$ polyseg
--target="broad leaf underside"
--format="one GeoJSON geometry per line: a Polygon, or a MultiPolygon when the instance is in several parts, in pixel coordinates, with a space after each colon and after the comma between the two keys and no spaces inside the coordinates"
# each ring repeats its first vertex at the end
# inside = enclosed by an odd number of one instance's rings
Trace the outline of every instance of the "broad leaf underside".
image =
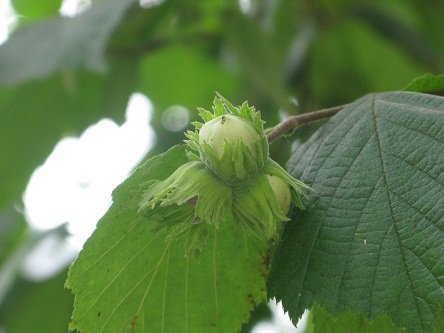
{"type": "Polygon", "coordinates": [[[369,318],[388,313],[395,323],[416,332],[430,331],[439,305],[444,298],[444,98],[414,93],[396,92],[370,95],[355,102],[334,117],[306,143],[296,150],[289,163],[289,173],[317,190],[317,195],[311,196],[306,210],[297,213],[292,222],[288,223],[274,257],[267,287],[270,296],[275,296],[295,320],[316,302],[335,316],[347,311],[360,313],[369,318]]]}
{"type": "MultiPolygon", "coordinates": [[[[210,225],[207,244],[198,262],[184,257],[186,236],[169,242],[165,240],[169,232],[165,228],[153,233],[156,224],[137,212],[139,200],[134,194],[139,190],[139,184],[150,179],[164,179],[186,160],[184,147],[178,146],[164,154],[154,158],[140,168],[113,193],[114,204],[99,223],[96,230],[85,245],[77,260],[70,269],[67,285],[75,295],[75,307],[71,328],[86,332],[236,332],[248,318],[253,305],[264,300],[264,268],[262,264],[266,242],[250,236],[240,227],[231,222],[219,225],[219,230],[210,225]]],[[[184,210],[193,208],[186,206],[184,210]]]]}

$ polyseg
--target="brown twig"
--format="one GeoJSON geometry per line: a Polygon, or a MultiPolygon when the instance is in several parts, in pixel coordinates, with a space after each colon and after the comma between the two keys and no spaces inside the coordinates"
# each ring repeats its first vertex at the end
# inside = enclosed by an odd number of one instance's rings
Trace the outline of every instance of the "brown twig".
{"type": "Polygon", "coordinates": [[[277,139],[289,131],[295,130],[298,127],[304,124],[315,121],[330,117],[334,115],[350,104],[343,105],[312,112],[299,115],[293,116],[289,118],[277,126],[267,135],[267,139],[269,143],[270,143],[277,139]]]}

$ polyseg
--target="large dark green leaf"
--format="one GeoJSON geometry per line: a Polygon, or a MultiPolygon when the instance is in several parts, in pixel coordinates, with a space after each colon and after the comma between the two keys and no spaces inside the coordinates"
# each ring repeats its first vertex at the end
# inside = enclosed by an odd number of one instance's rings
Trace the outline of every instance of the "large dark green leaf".
{"type": "Polygon", "coordinates": [[[124,13],[135,0],[102,0],[97,2],[88,10],[75,18],[57,17],[27,25],[16,31],[6,43],[0,47],[0,86],[15,84],[32,79],[46,77],[58,70],[63,69],[85,68],[96,71],[104,71],[105,67],[103,60],[103,54],[107,40],[124,13]]]}
{"type": "MultiPolygon", "coordinates": [[[[96,230],[86,243],[78,258],[70,270],[67,285],[75,295],[75,308],[71,327],[83,332],[184,332],[203,333],[212,332],[235,333],[248,318],[253,305],[263,301],[265,284],[262,257],[267,247],[266,242],[248,234],[239,226],[230,221],[226,224],[220,223],[219,228],[211,227],[206,246],[198,261],[184,257],[186,237],[182,237],[177,240],[166,240],[167,230],[154,231],[157,224],[137,212],[140,199],[133,194],[140,191],[140,184],[153,179],[164,179],[187,160],[184,146],[176,146],[164,154],[155,157],[136,170],[113,194],[114,203],[107,213],[99,222],[96,230]]],[[[187,206],[180,208],[193,210],[187,206]]]]}
{"type": "Polygon", "coordinates": [[[387,313],[396,324],[417,332],[429,332],[440,302],[444,300],[444,134],[444,98],[408,92],[396,92],[370,95],[357,101],[335,116],[306,143],[296,150],[289,164],[289,171],[318,192],[309,199],[307,210],[298,213],[286,227],[280,244],[274,257],[268,283],[269,294],[281,301],[294,320],[316,302],[335,316],[348,311],[360,313],[369,318],[387,313]]]}

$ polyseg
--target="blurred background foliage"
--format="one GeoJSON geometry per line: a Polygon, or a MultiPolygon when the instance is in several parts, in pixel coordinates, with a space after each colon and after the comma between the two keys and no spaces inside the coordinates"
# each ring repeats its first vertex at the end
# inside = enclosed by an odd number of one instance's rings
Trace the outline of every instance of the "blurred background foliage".
{"type": "MultiPolygon", "coordinates": [[[[181,114],[173,111],[184,108],[190,112],[190,121],[197,120],[196,107],[210,109],[216,90],[236,105],[246,100],[260,110],[268,127],[274,126],[287,116],[345,104],[371,92],[403,89],[411,80],[427,72],[442,73],[444,68],[444,19],[444,2],[439,0],[422,1],[416,0],[329,1],[325,0],[220,0],[198,1],[168,0],[97,0],[73,18],[59,15],[62,0],[11,0],[19,19],[8,40],[0,48],[0,332],[66,332],[72,305],[72,296],[63,287],[66,269],[47,281],[31,282],[21,277],[19,266],[25,254],[39,238],[54,233],[63,238],[63,230],[52,230],[41,236],[32,233],[20,211],[22,194],[34,169],[45,161],[59,139],[67,135],[80,134],[86,127],[104,117],[123,123],[127,103],[131,93],[140,92],[149,97],[154,107],[151,123],[156,133],[156,144],[147,157],[163,152],[184,139],[183,130],[192,126],[171,126],[181,114]]],[[[272,144],[271,155],[283,164],[288,159],[292,145],[307,139],[323,123],[317,123],[300,129],[293,135],[272,144]]],[[[257,320],[269,314],[262,307],[253,318],[257,320]]]]}

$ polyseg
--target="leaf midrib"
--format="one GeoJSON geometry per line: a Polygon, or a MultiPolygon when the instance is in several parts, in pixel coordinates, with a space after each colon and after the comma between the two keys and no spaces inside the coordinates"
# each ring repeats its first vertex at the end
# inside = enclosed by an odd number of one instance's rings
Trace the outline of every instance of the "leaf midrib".
{"type": "MultiPolygon", "coordinates": [[[[399,249],[402,257],[402,262],[404,269],[406,275],[409,282],[408,285],[414,297],[415,309],[417,313],[417,318],[421,318],[420,311],[415,291],[413,287],[413,281],[410,275],[407,265],[404,250],[394,216],[393,206],[388,184],[385,161],[382,153],[383,151],[379,132],[378,125],[376,107],[376,99],[375,95],[372,95],[372,100],[371,107],[372,117],[374,125],[376,138],[377,143],[382,175],[384,183],[387,197],[388,206],[390,210],[390,216],[392,223],[393,228],[396,234],[396,237],[399,245],[399,249]]],[[[424,325],[420,319],[419,323],[422,330],[425,331],[424,325]]],[[[387,235],[389,229],[387,229],[387,235]]]]}

